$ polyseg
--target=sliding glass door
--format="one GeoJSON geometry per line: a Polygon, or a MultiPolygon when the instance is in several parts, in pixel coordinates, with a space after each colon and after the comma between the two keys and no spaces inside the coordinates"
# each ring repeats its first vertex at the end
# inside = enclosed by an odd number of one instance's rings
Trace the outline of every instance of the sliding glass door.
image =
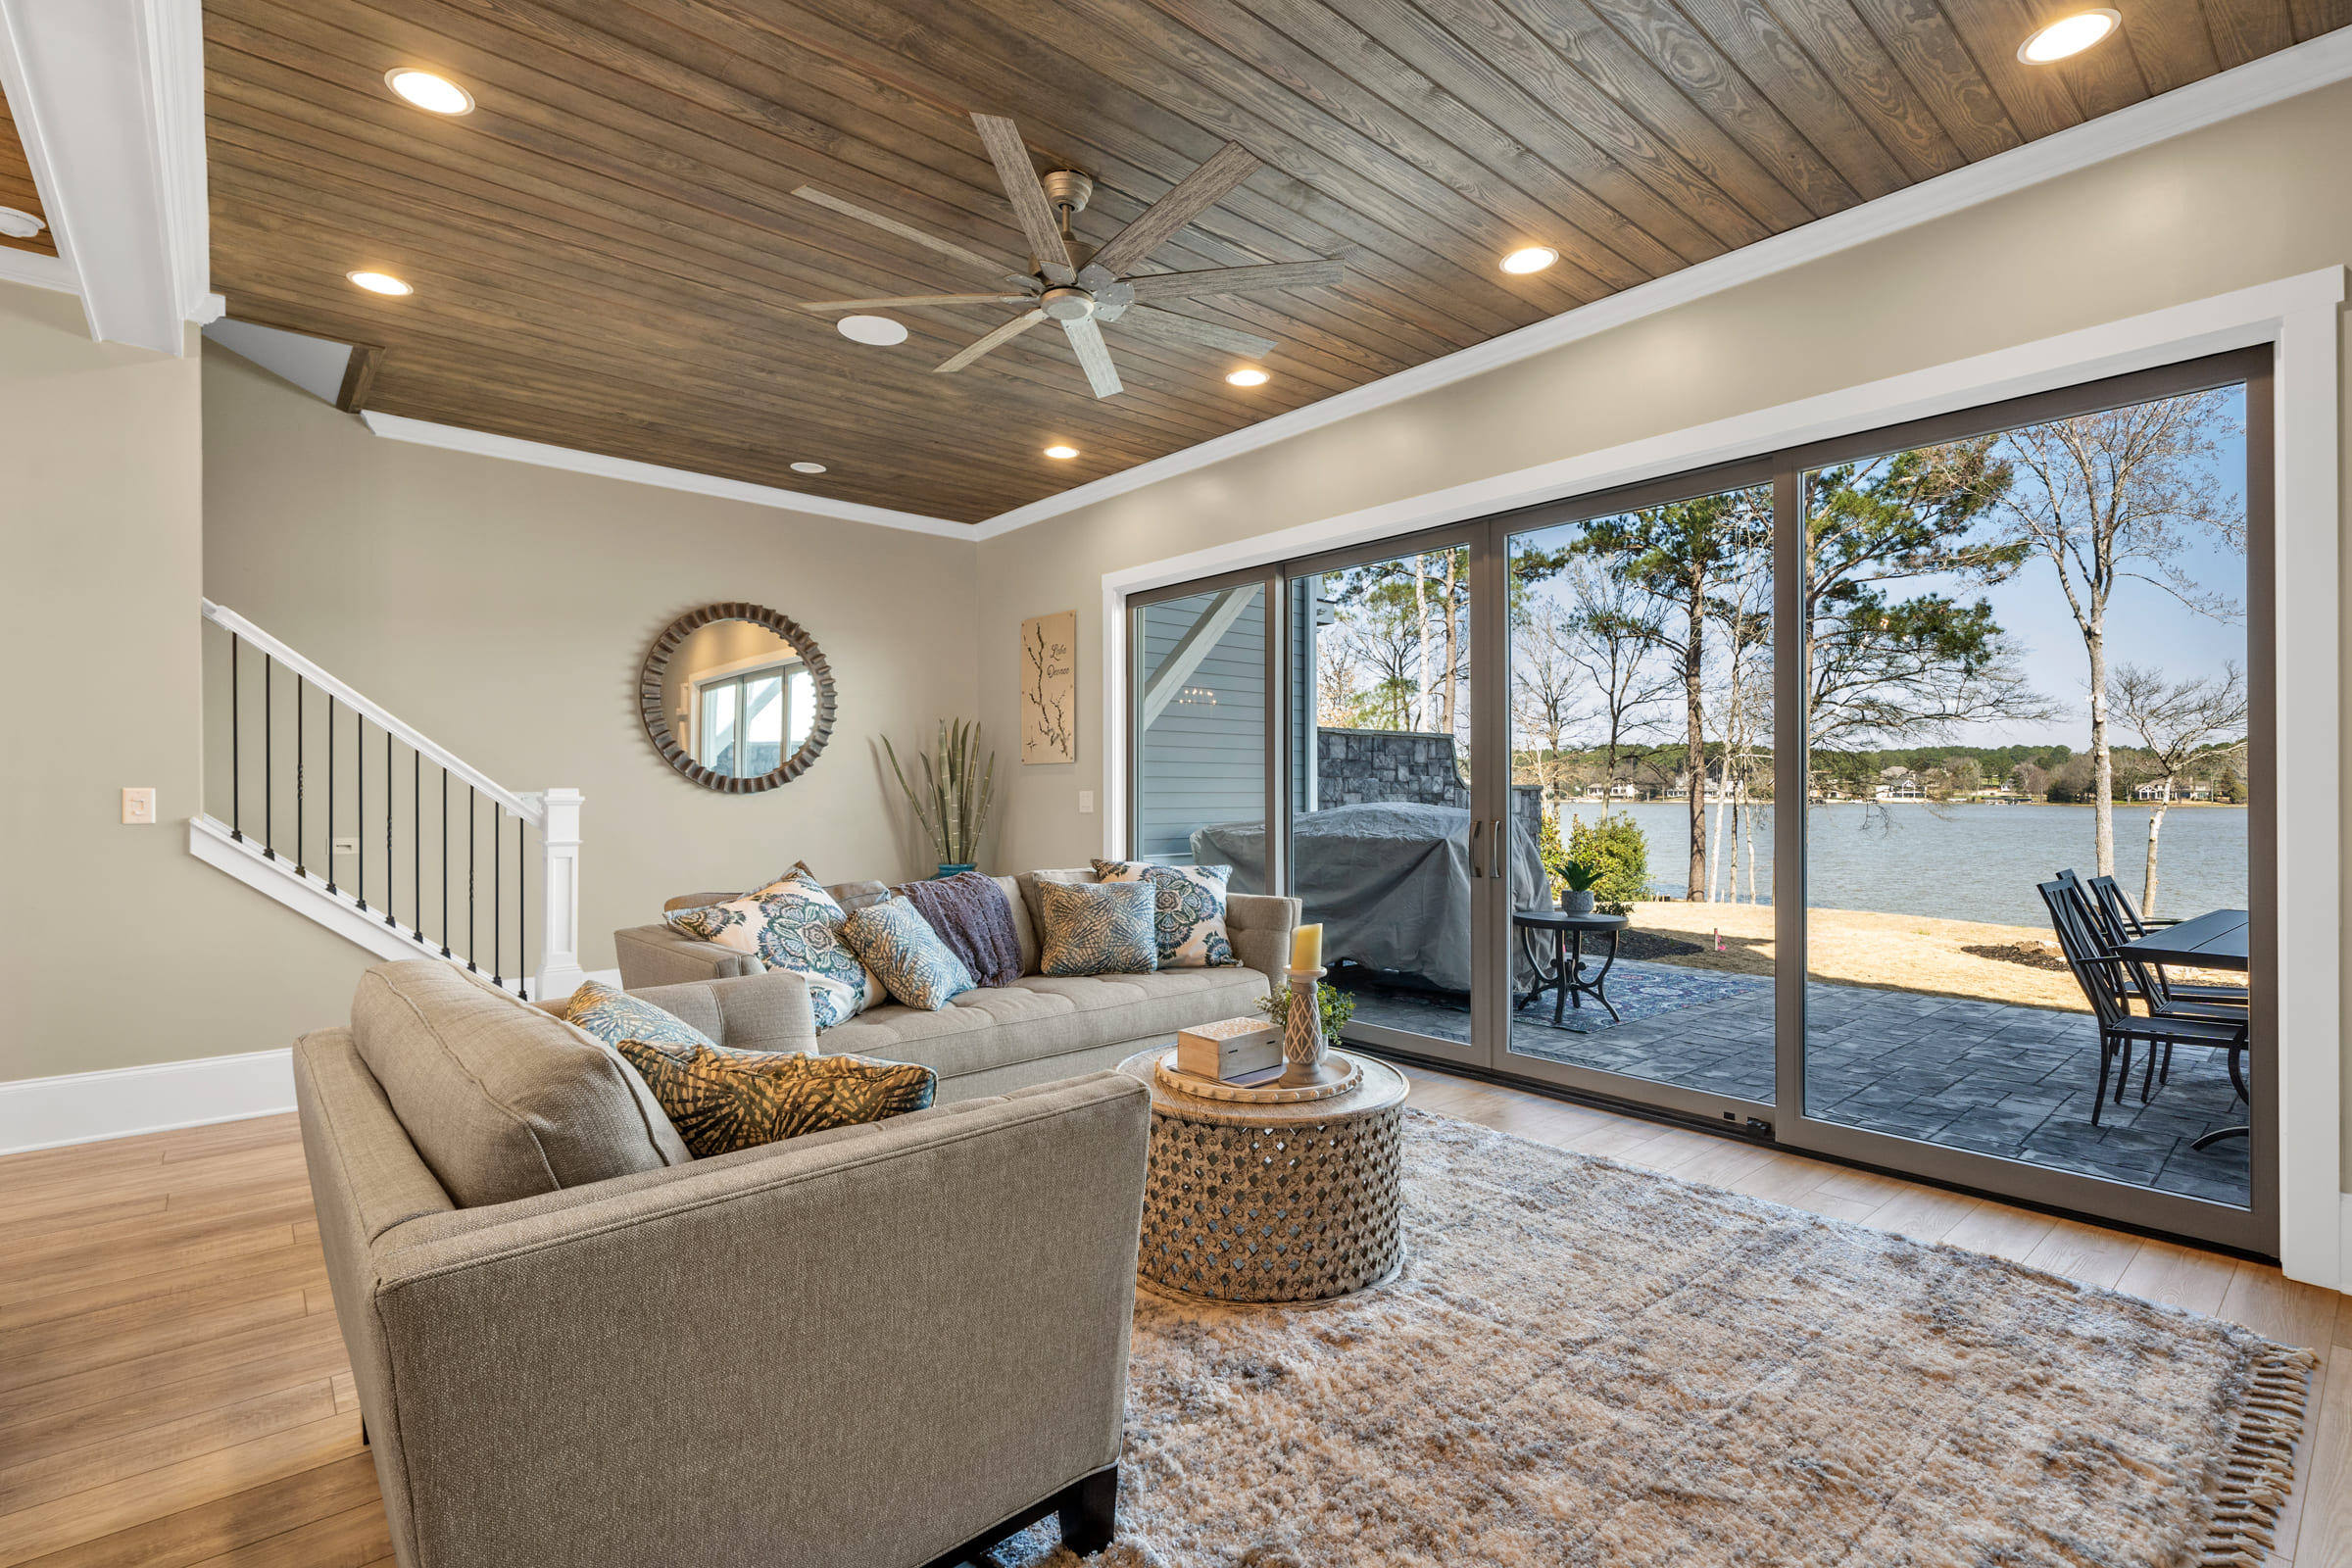
{"type": "Polygon", "coordinates": [[[2008,1198],[2261,1251],[2276,1250],[2276,1182],[2269,368],[2267,349],[2158,369],[1159,592],[1131,602],[1133,853],[1232,864],[1235,889],[1291,892],[1325,928],[1330,980],[1353,1001],[1350,1040],[2008,1198]]]}

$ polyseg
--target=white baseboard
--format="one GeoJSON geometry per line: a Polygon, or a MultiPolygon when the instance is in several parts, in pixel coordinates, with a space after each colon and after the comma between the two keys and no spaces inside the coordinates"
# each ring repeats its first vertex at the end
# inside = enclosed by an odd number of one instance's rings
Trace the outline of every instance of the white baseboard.
{"type": "Polygon", "coordinates": [[[241,1054],[0,1083],[0,1154],[98,1141],[286,1112],[296,1107],[288,1048],[241,1054]]]}

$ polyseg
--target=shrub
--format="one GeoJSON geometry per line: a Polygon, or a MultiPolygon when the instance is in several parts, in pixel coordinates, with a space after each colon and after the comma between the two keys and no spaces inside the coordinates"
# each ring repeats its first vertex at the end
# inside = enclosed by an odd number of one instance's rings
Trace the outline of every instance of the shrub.
{"type": "Polygon", "coordinates": [[[1566,858],[1596,872],[1592,890],[1598,909],[1611,913],[1629,913],[1631,905],[1650,898],[1646,837],[1629,814],[1615,813],[1590,824],[1580,819],[1571,822],[1566,858]]]}

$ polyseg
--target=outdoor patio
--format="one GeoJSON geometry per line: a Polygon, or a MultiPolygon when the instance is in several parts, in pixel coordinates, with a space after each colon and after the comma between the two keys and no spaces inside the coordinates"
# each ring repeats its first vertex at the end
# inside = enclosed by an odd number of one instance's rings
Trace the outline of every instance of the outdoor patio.
{"type": "MultiPolygon", "coordinates": [[[[2088,1121],[2098,1063],[2097,1031],[2089,1015],[2031,1006],[1815,982],[1809,989],[1809,1108],[1815,1116],[1869,1130],[2240,1206],[2248,1193],[2247,1144],[2234,1138],[2198,1152],[2193,1139],[2245,1118],[2219,1050],[2181,1050],[2146,1106],[2138,1103],[2139,1057],[2123,1106],[2108,1104],[2098,1128],[2088,1121]]],[[[1770,1101],[1775,1075],[1771,981],[1758,977],[1631,959],[1618,961],[1606,985],[1624,1022],[1588,1004],[1554,1028],[1549,995],[1513,1016],[1513,1053],[1742,1099],[1770,1101]]],[[[1467,1005],[1459,996],[1365,986],[1355,989],[1358,1020],[1458,1041],[1470,1039],[1467,1005]]]]}

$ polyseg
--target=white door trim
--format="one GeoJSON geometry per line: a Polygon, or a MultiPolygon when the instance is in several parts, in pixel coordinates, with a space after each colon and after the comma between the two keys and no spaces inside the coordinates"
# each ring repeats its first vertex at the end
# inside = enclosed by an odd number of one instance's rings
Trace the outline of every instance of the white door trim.
{"type": "MultiPolygon", "coordinates": [[[[2340,998],[2339,660],[2339,317],[2346,292],[2344,268],[2333,267],[1758,411],[1107,573],[1102,577],[1102,669],[1126,668],[1125,595],[1629,484],[2260,343],[2277,345],[2276,625],[2279,709],[2296,719],[2278,726],[2278,897],[2296,918],[2279,922],[2279,1254],[2288,1277],[2335,1289],[2348,1285],[2345,1202],[2340,1193],[2340,998]]],[[[1122,683],[1102,681],[1104,854],[1120,854],[1127,830],[1130,762],[1122,683]]]]}

